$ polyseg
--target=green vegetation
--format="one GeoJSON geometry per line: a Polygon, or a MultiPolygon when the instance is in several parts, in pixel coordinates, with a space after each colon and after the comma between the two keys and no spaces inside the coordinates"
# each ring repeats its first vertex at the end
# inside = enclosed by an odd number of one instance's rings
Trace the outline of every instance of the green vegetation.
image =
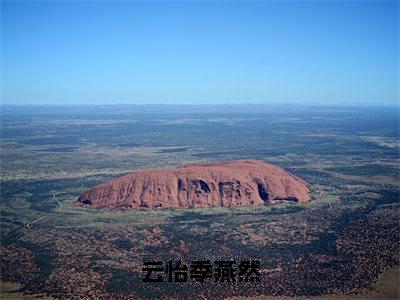
{"type": "Polygon", "coordinates": [[[17,291],[32,295],[38,294],[64,298],[150,298],[154,297],[185,298],[203,296],[215,299],[238,295],[320,295],[332,293],[349,293],[370,288],[385,269],[399,266],[399,185],[398,128],[393,128],[399,117],[387,108],[342,108],[326,110],[300,107],[295,112],[262,107],[256,112],[243,109],[213,107],[193,108],[119,107],[57,108],[53,107],[31,108],[4,107],[2,121],[0,210],[1,216],[1,281],[9,283],[19,283],[17,291]],[[282,166],[310,183],[313,201],[306,203],[288,203],[271,206],[163,210],[91,209],[77,208],[73,204],[84,190],[104,181],[140,168],[177,166],[194,161],[212,161],[244,158],[260,159],[282,166]],[[185,285],[165,283],[158,285],[141,283],[143,260],[161,260],[180,259],[186,262],[196,259],[222,259],[260,259],[263,270],[262,284],[222,285],[189,283],[185,285]]]}

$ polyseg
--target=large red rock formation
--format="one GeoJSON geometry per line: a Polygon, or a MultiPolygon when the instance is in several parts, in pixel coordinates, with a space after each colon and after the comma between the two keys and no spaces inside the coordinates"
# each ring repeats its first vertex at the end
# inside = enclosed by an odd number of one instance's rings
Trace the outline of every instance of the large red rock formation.
{"type": "Polygon", "coordinates": [[[256,160],[241,160],[216,163],[194,163],[171,169],[150,169],[140,170],[96,186],[83,193],[79,198],[77,204],[83,206],[116,208],[120,207],[133,208],[164,208],[226,206],[255,205],[269,204],[284,201],[296,201],[305,202],[310,200],[308,185],[305,181],[291,174],[282,168],[256,160]]]}

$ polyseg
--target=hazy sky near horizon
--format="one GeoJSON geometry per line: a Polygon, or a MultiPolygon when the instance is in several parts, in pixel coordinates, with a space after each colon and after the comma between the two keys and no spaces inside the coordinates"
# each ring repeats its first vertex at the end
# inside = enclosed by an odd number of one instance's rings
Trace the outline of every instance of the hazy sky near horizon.
{"type": "Polygon", "coordinates": [[[115,103],[148,104],[161,103],[172,104],[274,103],[357,104],[398,104],[399,99],[399,1],[242,1],[238,2],[196,1],[185,2],[93,1],[40,2],[36,1],[1,1],[2,75],[1,98],[2,104],[111,104],[115,103]]]}

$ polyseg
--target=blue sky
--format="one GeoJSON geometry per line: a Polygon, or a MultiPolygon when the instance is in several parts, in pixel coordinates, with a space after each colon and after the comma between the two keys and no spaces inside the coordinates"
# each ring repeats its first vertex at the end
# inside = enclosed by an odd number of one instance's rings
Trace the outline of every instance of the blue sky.
{"type": "Polygon", "coordinates": [[[2,1],[1,15],[2,51],[2,84],[1,99],[3,104],[109,104],[116,103],[149,104],[159,103],[172,104],[274,103],[348,104],[398,104],[399,57],[399,2],[395,1],[275,1],[231,2],[203,1],[195,2],[81,1],[54,2],[22,1],[2,1]]]}

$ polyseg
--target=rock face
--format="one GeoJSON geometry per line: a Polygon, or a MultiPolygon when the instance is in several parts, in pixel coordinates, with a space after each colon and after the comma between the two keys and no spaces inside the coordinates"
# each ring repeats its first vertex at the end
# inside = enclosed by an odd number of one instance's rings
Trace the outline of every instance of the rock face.
{"type": "Polygon", "coordinates": [[[220,206],[261,205],[287,201],[294,201],[305,202],[310,200],[309,191],[309,184],[279,167],[256,160],[240,160],[217,163],[194,163],[171,169],[150,169],[140,170],[96,186],[83,193],[79,198],[76,204],[80,206],[90,207],[127,208],[176,208],[220,206]]]}

